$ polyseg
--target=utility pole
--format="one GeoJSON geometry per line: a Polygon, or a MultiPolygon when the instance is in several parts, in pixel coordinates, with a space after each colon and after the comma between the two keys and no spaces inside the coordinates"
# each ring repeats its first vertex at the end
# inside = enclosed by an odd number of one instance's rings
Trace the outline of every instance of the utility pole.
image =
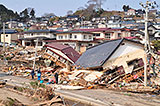
{"type": "Polygon", "coordinates": [[[147,61],[148,54],[150,54],[152,52],[151,49],[149,36],[148,31],[148,17],[149,9],[151,8],[155,8],[155,6],[157,6],[156,2],[154,1],[155,2],[148,1],[147,0],[145,4],[141,3],[140,4],[145,10],[145,46],[144,47],[146,52],[146,56],[143,58],[146,58],[143,60],[146,60],[146,61],[143,61],[145,62],[144,65],[144,86],[147,86],[147,61]]]}
{"type": "Polygon", "coordinates": [[[3,56],[4,54],[3,58],[4,66],[5,64],[5,22],[3,22],[3,56]]]}
{"type": "Polygon", "coordinates": [[[5,23],[3,21],[3,51],[5,54],[5,23]]]}

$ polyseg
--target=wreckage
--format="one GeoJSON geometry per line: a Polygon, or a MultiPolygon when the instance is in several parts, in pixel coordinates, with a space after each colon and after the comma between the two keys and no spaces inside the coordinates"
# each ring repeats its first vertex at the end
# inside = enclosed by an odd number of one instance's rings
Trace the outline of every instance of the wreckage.
{"type": "MultiPolygon", "coordinates": [[[[42,50],[38,50],[38,55],[36,58],[36,67],[42,66],[41,67],[42,76],[41,79],[43,83],[47,83],[51,80],[53,83],[48,84],[54,84],[54,77],[55,72],[58,72],[58,85],[52,85],[56,87],[63,89],[81,89],[88,88],[88,89],[101,87],[116,88],[120,88],[124,87],[126,89],[131,86],[143,86],[144,72],[144,66],[146,55],[144,48],[142,44],[138,42],[126,39],[117,39],[115,40],[107,41],[98,45],[94,46],[90,48],[80,56],[80,54],[76,52],[73,48],[67,45],[63,45],[58,43],[50,43],[46,45],[42,50]],[[44,64],[39,64],[42,60],[44,64]]],[[[28,49],[27,51],[30,51],[30,54],[25,53],[26,49],[22,49],[18,51],[12,52],[14,55],[10,61],[24,61],[24,60],[28,63],[32,64],[34,53],[33,51],[31,54],[31,50],[28,49]],[[19,55],[24,54],[26,55],[19,55]]],[[[22,63],[18,65],[11,69],[11,72],[15,74],[12,75],[21,75],[27,78],[31,78],[30,73],[33,66],[27,65],[21,65],[22,63]]],[[[156,80],[152,77],[150,82],[155,82],[150,86],[158,85],[158,80],[156,80]]],[[[148,72],[149,70],[148,78],[150,78],[153,71],[148,64],[148,72]]],[[[10,69],[4,67],[4,69],[6,72],[10,69]]],[[[158,75],[158,67],[156,72],[158,75]]],[[[153,59],[148,60],[151,62],[153,59]]],[[[156,63],[156,68],[158,65],[156,63]]]]}
{"type": "Polygon", "coordinates": [[[67,45],[63,45],[58,43],[49,43],[51,44],[47,44],[45,45],[46,49],[44,56],[42,56],[46,59],[46,63],[48,60],[49,64],[53,63],[54,64],[60,66],[64,68],[67,67],[67,66],[72,64],[75,63],[80,56],[81,55],[77,52],[71,47],[67,45]]]}

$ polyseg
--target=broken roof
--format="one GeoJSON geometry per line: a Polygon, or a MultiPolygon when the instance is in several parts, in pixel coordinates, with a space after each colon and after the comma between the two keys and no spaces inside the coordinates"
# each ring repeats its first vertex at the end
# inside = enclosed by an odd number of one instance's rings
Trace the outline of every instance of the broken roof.
{"type": "Polygon", "coordinates": [[[82,55],[76,62],[75,64],[78,66],[80,66],[80,68],[92,68],[101,67],[111,56],[117,49],[123,41],[124,40],[125,40],[138,43],[138,42],[130,40],[123,38],[124,39],[119,39],[108,41],[96,46],[89,48],[86,52],[85,51],[82,55]]]}
{"type": "Polygon", "coordinates": [[[74,62],[76,62],[80,56],[81,55],[77,52],[70,46],[57,43],[50,43],[44,46],[49,47],[50,47],[60,51],[63,53],[70,59],[74,62]]]}

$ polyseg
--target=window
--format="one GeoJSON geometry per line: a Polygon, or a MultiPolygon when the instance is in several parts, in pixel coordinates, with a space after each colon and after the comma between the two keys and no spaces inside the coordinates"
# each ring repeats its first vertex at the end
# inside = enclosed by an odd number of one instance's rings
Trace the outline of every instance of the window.
{"type": "Polygon", "coordinates": [[[67,35],[65,35],[65,39],[67,39],[67,35]]]}
{"type": "Polygon", "coordinates": [[[89,35],[89,39],[92,39],[92,37],[93,36],[89,35]]]}
{"type": "Polygon", "coordinates": [[[118,38],[122,37],[121,36],[121,33],[118,33],[118,38]]]}
{"type": "Polygon", "coordinates": [[[74,35],[75,40],[77,37],[77,35],[74,35]]]}
{"type": "Polygon", "coordinates": [[[83,39],[87,39],[87,36],[85,35],[83,35],[83,39]]]}
{"type": "Polygon", "coordinates": [[[59,36],[59,39],[63,39],[63,36],[59,36]]]}
{"type": "Polygon", "coordinates": [[[105,36],[105,38],[110,39],[111,37],[110,33],[106,33],[105,36]]]}
{"type": "Polygon", "coordinates": [[[88,46],[92,46],[92,44],[88,44],[88,46]]]}
{"type": "Polygon", "coordinates": [[[51,55],[55,54],[51,51],[49,50],[48,50],[46,52],[51,55]]]}
{"type": "Polygon", "coordinates": [[[72,38],[72,34],[71,35],[70,33],[69,38],[72,38]]]}
{"type": "Polygon", "coordinates": [[[96,33],[98,34],[94,34],[93,36],[98,36],[96,37],[100,36],[100,33],[96,33]]]}
{"type": "Polygon", "coordinates": [[[8,37],[8,35],[5,36],[8,37]]]}

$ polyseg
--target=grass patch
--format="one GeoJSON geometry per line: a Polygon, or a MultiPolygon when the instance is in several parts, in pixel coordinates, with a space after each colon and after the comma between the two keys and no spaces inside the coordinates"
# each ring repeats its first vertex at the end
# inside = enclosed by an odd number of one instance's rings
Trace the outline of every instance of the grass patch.
{"type": "Polygon", "coordinates": [[[43,84],[39,84],[38,81],[34,81],[36,82],[30,82],[30,84],[32,87],[33,88],[39,88],[37,87],[45,88],[45,85],[43,84]]]}

